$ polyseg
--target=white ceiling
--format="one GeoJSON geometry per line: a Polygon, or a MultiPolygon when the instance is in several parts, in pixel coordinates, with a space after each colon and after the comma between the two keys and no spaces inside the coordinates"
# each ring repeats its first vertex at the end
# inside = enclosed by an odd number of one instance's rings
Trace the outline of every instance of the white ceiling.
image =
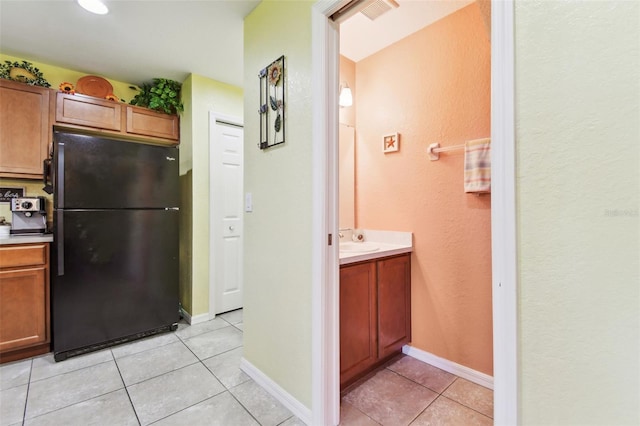
{"type": "Polygon", "coordinates": [[[139,84],[155,77],[170,78],[182,82],[191,72],[238,86],[243,86],[243,18],[259,4],[261,0],[205,0],[197,1],[183,0],[159,1],[103,0],[110,10],[108,15],[95,15],[85,11],[73,0],[42,1],[0,0],[0,49],[3,53],[33,61],[46,63],[125,82],[139,84]]]}
{"type": "MultiPolygon", "coordinates": [[[[99,16],[87,12],[78,6],[75,0],[0,0],[0,52],[35,62],[42,62],[129,83],[140,84],[155,77],[160,77],[183,81],[191,72],[237,86],[243,86],[243,19],[259,4],[261,0],[170,0],[104,0],[111,12],[107,15],[99,16]]],[[[468,4],[474,0],[397,0],[400,6],[372,22],[359,13],[341,24],[341,53],[356,62],[468,4]]]]}
{"type": "Polygon", "coordinates": [[[448,15],[466,6],[476,0],[396,0],[400,7],[391,10],[373,21],[362,14],[358,13],[340,24],[340,53],[353,61],[357,62],[448,15]]]}

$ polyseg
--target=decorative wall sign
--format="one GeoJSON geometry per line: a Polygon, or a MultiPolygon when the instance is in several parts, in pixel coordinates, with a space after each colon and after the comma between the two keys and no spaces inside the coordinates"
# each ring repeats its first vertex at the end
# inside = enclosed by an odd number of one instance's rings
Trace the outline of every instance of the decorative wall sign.
{"type": "Polygon", "coordinates": [[[4,64],[0,64],[0,78],[16,81],[34,86],[51,87],[50,83],[45,78],[38,68],[34,67],[32,63],[23,60],[21,63],[16,61],[12,62],[5,59],[4,64]]]}
{"type": "Polygon", "coordinates": [[[0,187],[0,202],[8,203],[14,198],[19,198],[24,197],[25,189],[23,188],[0,187]]]}
{"type": "Polygon", "coordinates": [[[399,150],[399,134],[397,133],[387,135],[383,136],[383,152],[385,153],[394,152],[399,150]]]}
{"type": "Polygon", "coordinates": [[[260,149],[265,149],[285,142],[285,69],[284,56],[283,55],[268,66],[261,70],[259,74],[260,86],[260,106],[259,110],[260,116],[260,149]]]}

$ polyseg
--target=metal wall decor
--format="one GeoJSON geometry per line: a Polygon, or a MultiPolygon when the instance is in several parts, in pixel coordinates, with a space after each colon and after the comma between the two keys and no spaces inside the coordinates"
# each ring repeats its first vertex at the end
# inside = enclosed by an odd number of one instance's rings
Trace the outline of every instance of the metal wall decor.
{"type": "Polygon", "coordinates": [[[260,149],[265,149],[285,142],[285,69],[284,56],[281,56],[268,66],[261,70],[259,74],[260,86],[260,106],[259,110],[260,116],[260,149]]]}

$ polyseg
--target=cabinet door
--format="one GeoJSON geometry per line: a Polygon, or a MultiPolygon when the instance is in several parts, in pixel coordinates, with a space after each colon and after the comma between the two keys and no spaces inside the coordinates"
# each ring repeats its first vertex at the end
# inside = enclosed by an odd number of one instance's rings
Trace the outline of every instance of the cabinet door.
{"type": "Polygon", "coordinates": [[[410,301],[410,254],[383,260],[377,262],[378,286],[378,357],[383,358],[401,349],[403,345],[410,342],[411,334],[410,301]]]}
{"type": "Polygon", "coordinates": [[[122,127],[122,104],[118,102],[106,100],[80,95],[72,95],[64,93],[57,93],[56,108],[56,122],[89,127],[116,131],[120,131],[122,127]]]}
{"type": "Polygon", "coordinates": [[[377,361],[376,292],[376,270],[374,262],[344,267],[340,268],[340,383],[342,388],[358,375],[366,370],[377,361]]]}
{"type": "Polygon", "coordinates": [[[50,89],[38,87],[0,79],[0,177],[42,178],[42,164],[47,155],[47,150],[51,135],[51,129],[49,115],[49,109],[50,89]]]}
{"type": "Polygon", "coordinates": [[[48,306],[46,271],[46,267],[34,267],[30,268],[0,271],[0,352],[47,342],[48,338],[47,328],[48,306]]]}
{"type": "Polygon", "coordinates": [[[179,119],[177,115],[170,115],[132,106],[127,106],[126,111],[126,132],[130,134],[160,138],[176,141],[179,139],[179,119]]]}

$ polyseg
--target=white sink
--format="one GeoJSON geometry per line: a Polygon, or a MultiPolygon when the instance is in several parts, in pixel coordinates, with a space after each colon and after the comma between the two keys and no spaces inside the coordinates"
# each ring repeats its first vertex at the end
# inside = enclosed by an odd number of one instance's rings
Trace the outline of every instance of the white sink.
{"type": "Polygon", "coordinates": [[[369,242],[341,242],[339,245],[339,251],[345,253],[368,253],[377,251],[381,248],[377,244],[369,242]]]}

